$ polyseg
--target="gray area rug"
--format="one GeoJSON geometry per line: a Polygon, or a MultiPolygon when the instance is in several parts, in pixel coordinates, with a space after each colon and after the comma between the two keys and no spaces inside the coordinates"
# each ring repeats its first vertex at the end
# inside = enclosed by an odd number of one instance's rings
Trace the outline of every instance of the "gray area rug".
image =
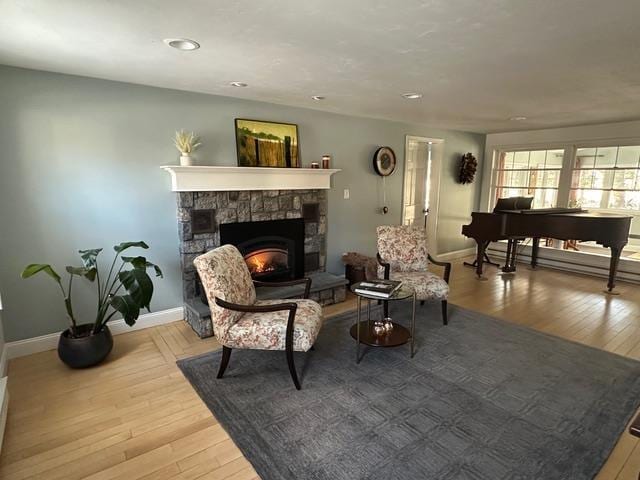
{"type": "MultiPolygon", "coordinates": [[[[263,479],[507,479],[588,479],[599,471],[640,401],[640,363],[452,306],[449,326],[441,326],[439,305],[418,307],[417,324],[417,352],[411,360],[408,347],[368,349],[359,366],[355,362],[355,343],[348,331],[354,320],[353,313],[327,320],[313,352],[295,354],[303,389],[296,392],[288,372],[284,352],[246,351],[234,350],[224,379],[216,380],[220,351],[180,361],[178,366],[263,479]]],[[[395,321],[409,316],[408,303],[391,308],[395,321]]]]}

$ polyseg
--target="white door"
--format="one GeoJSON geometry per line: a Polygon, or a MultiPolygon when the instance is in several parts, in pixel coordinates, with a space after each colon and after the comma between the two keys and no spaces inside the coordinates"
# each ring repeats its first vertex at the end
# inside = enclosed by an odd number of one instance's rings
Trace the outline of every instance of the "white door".
{"type": "Polygon", "coordinates": [[[403,225],[416,225],[427,229],[427,237],[430,241],[430,254],[435,255],[435,240],[437,221],[437,201],[438,197],[440,164],[444,143],[443,139],[436,139],[411,136],[407,136],[405,147],[405,164],[403,198],[402,221],[403,225]]]}

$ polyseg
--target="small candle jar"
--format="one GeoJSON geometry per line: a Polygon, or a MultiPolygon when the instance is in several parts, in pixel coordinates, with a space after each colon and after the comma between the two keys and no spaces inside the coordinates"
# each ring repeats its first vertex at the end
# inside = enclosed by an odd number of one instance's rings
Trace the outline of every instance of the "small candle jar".
{"type": "Polygon", "coordinates": [[[329,169],[330,167],[331,156],[329,155],[323,155],[322,158],[322,168],[325,169],[329,169]]]}
{"type": "Polygon", "coordinates": [[[312,162],[311,164],[311,168],[314,169],[319,169],[320,166],[318,162],[312,162]]]}

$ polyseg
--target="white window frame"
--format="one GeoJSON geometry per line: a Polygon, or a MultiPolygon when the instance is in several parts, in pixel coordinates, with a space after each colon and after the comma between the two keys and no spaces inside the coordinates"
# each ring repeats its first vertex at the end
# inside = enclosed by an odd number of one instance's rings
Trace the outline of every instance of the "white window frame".
{"type": "MultiPolygon", "coordinates": [[[[571,187],[571,182],[576,153],[578,149],[583,148],[638,146],[640,145],[640,138],[622,139],[621,140],[610,139],[598,141],[582,141],[569,144],[563,143],[528,144],[496,146],[492,147],[492,153],[490,175],[486,208],[491,211],[495,203],[495,193],[498,173],[497,166],[500,152],[508,152],[542,150],[564,150],[562,166],[558,190],[557,207],[567,207],[569,200],[569,194],[571,187]]],[[[613,212],[635,212],[640,216],[640,210],[618,209],[597,209],[592,207],[591,210],[605,210],[613,212]]]]}
{"type": "MultiPolygon", "coordinates": [[[[593,141],[576,143],[573,147],[573,152],[570,158],[569,169],[570,169],[568,177],[567,192],[566,202],[562,206],[568,205],[569,197],[569,192],[571,188],[571,179],[574,169],[577,150],[581,148],[605,148],[631,146],[640,146],[640,139],[636,139],[635,141],[628,140],[620,142],[611,140],[603,141],[593,141]]],[[[587,207],[587,209],[600,212],[607,212],[625,214],[636,216],[640,216],[640,209],[623,209],[609,208],[587,207]]],[[[608,202],[608,192],[614,191],[609,189],[593,189],[596,190],[601,190],[607,192],[607,204],[608,202]]],[[[563,170],[567,164],[563,162],[563,170]]],[[[640,167],[637,169],[640,174],[640,167]]]]}
{"type": "MultiPolygon", "coordinates": [[[[560,202],[565,201],[564,206],[568,203],[569,191],[569,186],[563,185],[563,180],[566,181],[564,177],[567,177],[566,169],[567,165],[567,147],[563,145],[559,146],[546,146],[536,145],[522,146],[495,147],[493,151],[491,169],[491,175],[489,185],[489,211],[492,211],[495,204],[499,171],[497,167],[501,153],[507,152],[563,150],[562,165],[559,169],[560,173],[556,198],[556,207],[564,205],[560,202]]],[[[568,175],[569,182],[571,179],[571,171],[568,175]]],[[[544,171],[548,169],[539,169],[539,171],[544,171]]],[[[559,170],[555,168],[550,170],[559,170]]],[[[523,187],[525,190],[527,187],[523,187]]]]}

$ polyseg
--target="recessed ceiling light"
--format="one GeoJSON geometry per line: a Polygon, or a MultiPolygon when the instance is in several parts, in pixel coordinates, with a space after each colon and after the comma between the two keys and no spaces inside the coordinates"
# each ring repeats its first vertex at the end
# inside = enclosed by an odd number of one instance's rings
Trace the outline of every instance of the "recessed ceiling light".
{"type": "Polygon", "coordinates": [[[239,82],[235,81],[234,82],[230,82],[230,85],[234,87],[246,87],[249,85],[243,82],[239,82]]]}
{"type": "Polygon", "coordinates": [[[510,121],[522,121],[527,120],[527,117],[525,116],[514,116],[509,118],[510,121]]]}
{"type": "Polygon", "coordinates": [[[406,99],[418,99],[422,98],[423,95],[419,93],[405,93],[401,95],[406,99]]]}
{"type": "Polygon", "coordinates": [[[177,38],[175,39],[165,39],[164,42],[169,46],[182,51],[191,51],[196,50],[200,48],[200,44],[193,40],[187,39],[177,38]]]}
{"type": "Polygon", "coordinates": [[[316,101],[321,101],[326,99],[326,97],[325,96],[315,95],[311,97],[311,98],[316,101]]]}

